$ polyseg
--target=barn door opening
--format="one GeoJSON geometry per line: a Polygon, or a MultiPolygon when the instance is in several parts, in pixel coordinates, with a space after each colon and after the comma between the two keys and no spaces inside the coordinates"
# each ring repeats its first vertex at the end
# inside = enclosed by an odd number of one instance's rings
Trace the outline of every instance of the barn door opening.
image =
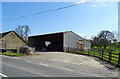
{"type": "Polygon", "coordinates": [[[45,47],[46,45],[45,50],[49,50],[49,48],[51,45],[51,41],[45,41],[45,47]]]}

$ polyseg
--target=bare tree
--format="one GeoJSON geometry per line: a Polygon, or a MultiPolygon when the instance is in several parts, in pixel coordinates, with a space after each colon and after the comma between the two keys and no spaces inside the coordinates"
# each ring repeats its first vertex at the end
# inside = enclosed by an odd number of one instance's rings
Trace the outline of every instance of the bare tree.
{"type": "Polygon", "coordinates": [[[114,34],[111,32],[107,30],[104,30],[100,32],[96,37],[92,38],[92,40],[93,38],[92,43],[93,48],[94,46],[101,47],[103,46],[106,50],[107,45],[111,43],[111,41],[115,41],[114,38],[114,34]]]}
{"type": "Polygon", "coordinates": [[[28,34],[30,31],[30,29],[28,25],[23,25],[25,26],[18,26],[15,30],[16,33],[22,38],[23,38],[26,42],[28,38],[28,34]]]}
{"type": "Polygon", "coordinates": [[[113,40],[114,38],[114,34],[112,32],[105,30],[101,31],[98,35],[98,36],[100,39],[109,40],[113,40]]]}
{"type": "Polygon", "coordinates": [[[109,42],[110,44],[112,40],[113,42],[114,36],[115,35],[111,32],[107,30],[105,30],[101,31],[98,35],[99,41],[100,44],[104,46],[105,50],[106,48],[109,42]]]}

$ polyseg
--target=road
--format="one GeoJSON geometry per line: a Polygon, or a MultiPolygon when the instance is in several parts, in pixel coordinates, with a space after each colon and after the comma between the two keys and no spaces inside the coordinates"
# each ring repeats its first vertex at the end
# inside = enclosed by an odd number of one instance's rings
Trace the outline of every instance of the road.
{"type": "Polygon", "coordinates": [[[87,74],[89,73],[81,72],[73,71],[69,69],[51,66],[49,64],[39,63],[34,63],[27,61],[25,61],[19,58],[12,57],[2,56],[2,73],[0,74],[4,74],[0,76],[5,77],[100,77],[99,75],[87,74]]]}

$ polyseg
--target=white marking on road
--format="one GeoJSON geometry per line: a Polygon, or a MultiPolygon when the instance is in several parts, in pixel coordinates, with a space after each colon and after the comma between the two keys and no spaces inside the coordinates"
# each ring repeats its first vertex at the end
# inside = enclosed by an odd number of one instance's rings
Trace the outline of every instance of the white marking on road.
{"type": "Polygon", "coordinates": [[[18,57],[12,57],[12,59],[21,59],[18,57]]]}
{"type": "Polygon", "coordinates": [[[2,55],[0,56],[10,58],[9,56],[2,55]]]}
{"type": "Polygon", "coordinates": [[[62,68],[69,71],[74,71],[74,70],[66,68],[62,68]]]}
{"type": "Polygon", "coordinates": [[[28,62],[33,62],[31,61],[25,61],[28,62]]]}
{"type": "Polygon", "coordinates": [[[51,65],[40,63],[39,62],[40,65],[49,66],[51,65]]]}
{"type": "Polygon", "coordinates": [[[50,59],[50,60],[55,61],[64,62],[65,63],[70,62],[66,60],[66,61],[54,59],[50,59]]]}
{"type": "Polygon", "coordinates": [[[0,74],[2,77],[7,77],[7,76],[1,73],[0,74]]]}
{"type": "Polygon", "coordinates": [[[0,55],[0,56],[8,58],[17,59],[21,59],[18,57],[13,57],[2,55],[0,55]]]}

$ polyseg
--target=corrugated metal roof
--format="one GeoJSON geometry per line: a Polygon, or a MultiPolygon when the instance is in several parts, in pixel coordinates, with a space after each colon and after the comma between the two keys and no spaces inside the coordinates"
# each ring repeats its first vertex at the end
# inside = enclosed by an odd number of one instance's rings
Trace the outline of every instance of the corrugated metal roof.
{"type": "Polygon", "coordinates": [[[55,34],[62,33],[73,32],[71,31],[66,31],[64,32],[59,32],[46,34],[37,35],[29,36],[30,37],[34,37],[46,35],[50,35],[55,34]]]}
{"type": "Polygon", "coordinates": [[[90,43],[90,41],[80,36],[72,31],[65,31],[63,32],[58,32],[54,33],[44,34],[39,35],[29,36],[29,38],[34,37],[42,36],[47,35],[49,35],[61,33],[67,33],[71,32],[78,36],[84,40],[89,41],[90,43]]]}

